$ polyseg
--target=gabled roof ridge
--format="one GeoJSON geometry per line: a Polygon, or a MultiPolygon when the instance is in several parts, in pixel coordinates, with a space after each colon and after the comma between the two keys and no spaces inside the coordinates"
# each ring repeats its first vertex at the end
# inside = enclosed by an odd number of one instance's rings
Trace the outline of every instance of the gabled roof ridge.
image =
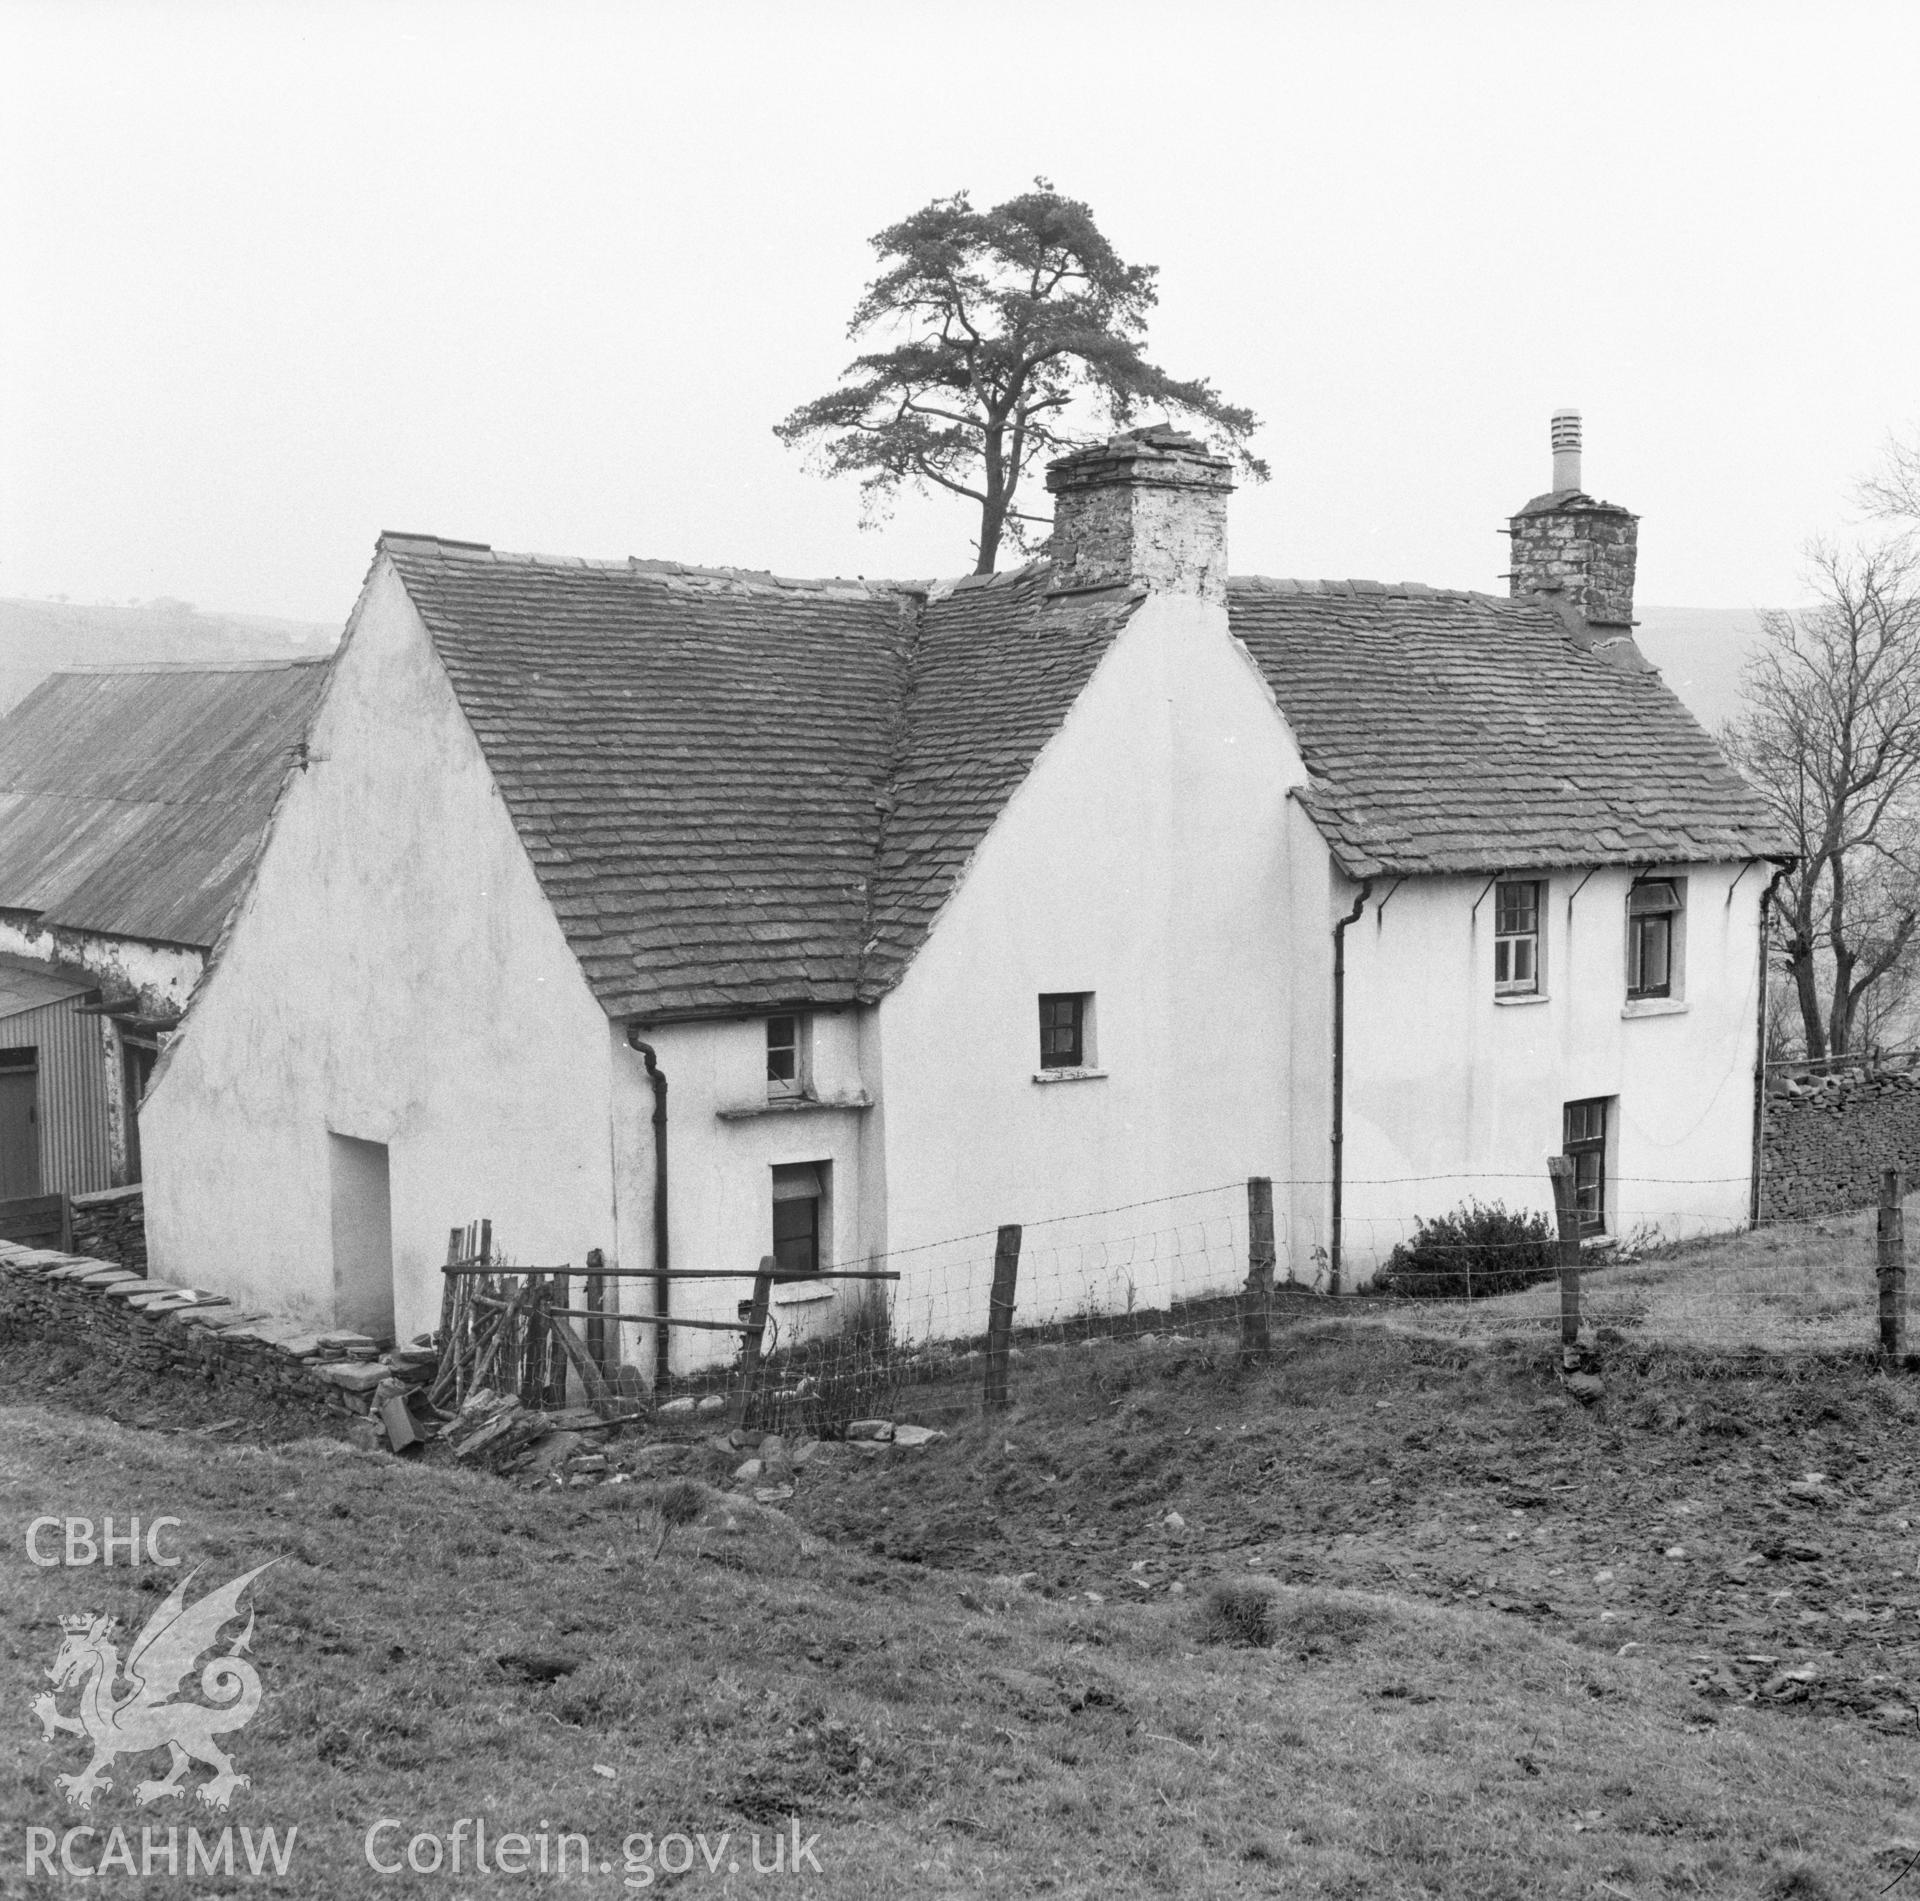
{"type": "Polygon", "coordinates": [[[327,653],[258,659],[166,661],[70,662],[49,671],[45,678],[52,679],[109,675],[139,675],[150,674],[187,675],[268,672],[328,665],[334,656],[330,649],[327,653]]]}
{"type": "Polygon", "coordinates": [[[1259,575],[1231,575],[1227,584],[1232,591],[1329,596],[1382,596],[1394,598],[1469,601],[1522,610],[1540,605],[1537,597],[1496,594],[1484,590],[1449,588],[1413,581],[1387,583],[1361,578],[1302,579],[1259,575]]]}
{"type": "Polygon", "coordinates": [[[905,578],[854,576],[794,577],[763,569],[689,563],[665,558],[633,556],[600,558],[495,549],[491,545],[413,532],[383,531],[376,551],[452,556],[480,565],[578,571],[693,584],[713,583],[776,595],[803,594],[855,599],[904,597],[935,600],[972,589],[1026,585],[1051,568],[1049,561],[1039,557],[1013,569],[951,577],[905,578]]]}

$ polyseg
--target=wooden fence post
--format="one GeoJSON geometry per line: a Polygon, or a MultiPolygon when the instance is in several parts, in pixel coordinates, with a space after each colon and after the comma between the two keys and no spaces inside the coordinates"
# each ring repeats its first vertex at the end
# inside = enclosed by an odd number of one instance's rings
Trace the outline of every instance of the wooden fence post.
{"type": "Polygon", "coordinates": [[[604,1266],[604,1252],[597,1247],[587,1252],[584,1304],[594,1316],[587,1319],[585,1330],[585,1343],[588,1356],[604,1378],[612,1379],[608,1351],[608,1330],[606,1321],[598,1316],[606,1306],[606,1280],[600,1271],[604,1266]]]}
{"type": "Polygon", "coordinates": [[[762,1256],[754,1281],[747,1321],[742,1340],[743,1368],[730,1411],[731,1425],[742,1426],[759,1392],[763,1376],[762,1347],[767,1323],[772,1283],[777,1263],[773,1255],[762,1256]]]}
{"type": "Polygon", "coordinates": [[[1574,1165],[1570,1157],[1555,1154],[1547,1160],[1557,1219],[1562,1348],[1577,1346],[1580,1326],[1580,1256],[1579,1219],[1574,1180],[1574,1165]]]}
{"type": "Polygon", "coordinates": [[[1017,1224],[1001,1225],[998,1231],[989,1306],[984,1401],[987,1410],[1002,1410],[1009,1404],[1008,1360],[1015,1307],[1017,1276],[1023,1229],[1017,1224]]]}
{"type": "MultiPolygon", "coordinates": [[[[457,1298],[461,1285],[459,1278],[448,1272],[443,1278],[443,1294],[439,1327],[439,1343],[444,1356],[452,1338],[457,1298]]],[[[450,1269],[459,1263],[462,1257],[462,1230],[455,1228],[450,1231],[445,1265],[450,1269]]]]}
{"type": "Polygon", "coordinates": [[[1247,1282],[1243,1299],[1240,1356],[1242,1362],[1271,1355],[1270,1314],[1276,1259],[1272,1179],[1256,1176],[1247,1182],[1249,1236],[1247,1282]]]}
{"type": "Polygon", "coordinates": [[[1882,1352],[1890,1356],[1904,1355],[1906,1345],[1906,1271],[1904,1241],[1904,1179],[1902,1170],[1890,1167],[1882,1172],[1877,1228],[1877,1272],[1879,1303],[1879,1344],[1882,1352]]]}

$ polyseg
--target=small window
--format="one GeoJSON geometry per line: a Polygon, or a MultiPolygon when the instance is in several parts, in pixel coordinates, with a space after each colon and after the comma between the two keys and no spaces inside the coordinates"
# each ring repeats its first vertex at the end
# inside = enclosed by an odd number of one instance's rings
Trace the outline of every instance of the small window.
{"type": "Polygon", "coordinates": [[[1040,1065],[1042,1069],[1074,1069],[1086,1066],[1088,1061],[1086,1030],[1090,993],[1042,994],[1039,999],[1040,1040],[1040,1065]]]}
{"type": "Polygon", "coordinates": [[[1540,986],[1539,882],[1532,881],[1498,883],[1495,888],[1495,992],[1502,996],[1538,993],[1540,986]]]}
{"type": "Polygon", "coordinates": [[[769,1017],[766,1022],[767,1090],[769,1099],[800,1097],[808,1093],[810,1020],[802,1014],[769,1017]]]}
{"type": "Polygon", "coordinates": [[[1608,1099],[1592,1099],[1565,1104],[1563,1153],[1573,1162],[1575,1202],[1582,1236],[1606,1232],[1606,1164],[1608,1099]]]}
{"type": "Polygon", "coordinates": [[[822,1217],[829,1163],[776,1166],[772,1171],[772,1251],[776,1264],[776,1279],[789,1280],[818,1274],[822,1266],[822,1217]]]}
{"type": "Polygon", "coordinates": [[[1630,889],[1628,909],[1628,998],[1633,999],[1669,998],[1675,995],[1678,954],[1679,923],[1683,908],[1679,884],[1670,878],[1637,881],[1630,889]]]}

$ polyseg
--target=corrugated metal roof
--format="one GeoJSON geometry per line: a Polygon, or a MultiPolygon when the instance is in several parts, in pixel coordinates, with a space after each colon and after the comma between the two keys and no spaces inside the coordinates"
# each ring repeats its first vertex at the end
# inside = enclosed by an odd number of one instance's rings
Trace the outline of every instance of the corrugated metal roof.
{"type": "Polygon", "coordinates": [[[0,955],[0,1020],[90,992],[97,986],[83,976],[70,975],[55,967],[16,957],[0,955]]]}
{"type": "Polygon", "coordinates": [[[326,677],[326,660],[240,666],[121,668],[53,674],[0,720],[0,908],[32,911],[47,924],[210,948],[238,896],[284,776],[305,734],[326,677]]]}

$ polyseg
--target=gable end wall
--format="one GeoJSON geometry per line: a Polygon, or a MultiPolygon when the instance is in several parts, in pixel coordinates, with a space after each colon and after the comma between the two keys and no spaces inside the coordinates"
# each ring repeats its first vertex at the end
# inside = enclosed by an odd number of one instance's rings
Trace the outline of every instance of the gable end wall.
{"type": "Polygon", "coordinates": [[[388,562],[370,577],[310,740],[314,763],[288,786],[247,896],[150,1093],[143,1121],[152,1272],[316,1321],[333,1321],[330,1132],[388,1145],[398,1328],[403,1337],[437,1320],[448,1229],[484,1214],[507,1257],[526,1264],[581,1263],[589,1246],[614,1247],[609,1027],[554,919],[425,630],[388,562]]]}
{"type": "Polygon", "coordinates": [[[1134,614],[982,843],[902,982],[877,1008],[888,1245],[898,1250],[900,1322],[908,1334],[962,1337],[983,1330],[996,1226],[1027,1225],[1017,1311],[1023,1324],[1091,1308],[1151,1308],[1244,1279],[1246,1176],[1288,1177],[1292,970],[1287,934],[1291,839],[1284,808],[1302,767],[1260,671],[1229,632],[1223,605],[1193,596],[1154,595],[1134,614]],[[1096,1079],[1037,1083],[1039,994],[1093,992],[1096,1079]]]}

